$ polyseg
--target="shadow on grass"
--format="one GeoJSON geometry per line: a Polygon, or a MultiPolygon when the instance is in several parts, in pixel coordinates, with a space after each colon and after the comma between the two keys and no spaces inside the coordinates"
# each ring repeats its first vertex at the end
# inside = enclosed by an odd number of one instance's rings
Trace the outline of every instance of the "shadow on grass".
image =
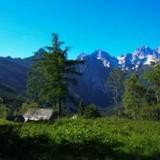
{"type": "Polygon", "coordinates": [[[142,157],[139,155],[125,154],[114,150],[113,148],[118,147],[124,145],[120,143],[118,144],[107,145],[96,141],[91,141],[90,143],[86,144],[73,144],[66,142],[68,141],[64,141],[60,144],[57,144],[52,141],[45,135],[37,136],[33,138],[29,137],[21,138],[18,133],[20,131],[11,125],[8,126],[6,125],[2,126],[0,126],[0,159],[7,160],[133,160],[131,159],[136,160],[142,159],[147,160],[148,159],[158,160],[160,154],[158,154],[153,157],[142,157]]]}

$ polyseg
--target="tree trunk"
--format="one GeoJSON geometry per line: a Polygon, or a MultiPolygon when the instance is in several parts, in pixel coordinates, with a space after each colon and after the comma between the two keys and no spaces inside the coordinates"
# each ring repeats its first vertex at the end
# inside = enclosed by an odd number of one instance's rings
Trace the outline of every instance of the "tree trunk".
{"type": "Polygon", "coordinates": [[[157,105],[159,103],[159,99],[158,95],[156,95],[157,105]]]}
{"type": "Polygon", "coordinates": [[[160,109],[157,109],[157,118],[159,122],[160,119],[160,109]]]}
{"type": "Polygon", "coordinates": [[[158,90],[156,93],[156,96],[157,104],[160,103],[160,95],[158,90]]]}
{"type": "Polygon", "coordinates": [[[116,88],[115,93],[115,106],[117,106],[118,102],[118,90],[116,88]]]}
{"type": "Polygon", "coordinates": [[[58,110],[59,114],[58,112],[60,118],[61,116],[62,118],[62,105],[61,98],[58,98],[58,110]]]}

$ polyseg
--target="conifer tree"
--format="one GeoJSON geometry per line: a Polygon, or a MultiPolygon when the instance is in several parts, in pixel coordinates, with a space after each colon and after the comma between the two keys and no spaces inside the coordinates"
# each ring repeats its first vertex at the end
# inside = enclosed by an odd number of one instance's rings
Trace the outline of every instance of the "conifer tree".
{"type": "Polygon", "coordinates": [[[160,64],[159,64],[152,66],[149,71],[148,69],[144,74],[145,79],[148,81],[148,89],[153,90],[155,95],[156,100],[157,102],[155,103],[159,104],[160,102],[160,64]]]}
{"type": "Polygon", "coordinates": [[[125,84],[125,90],[123,102],[124,102],[125,112],[130,116],[135,119],[137,119],[140,109],[145,103],[145,90],[139,81],[138,75],[134,74],[130,77],[131,78],[127,80],[125,84]]]}
{"type": "Polygon", "coordinates": [[[123,85],[124,77],[124,73],[121,69],[117,68],[115,69],[113,69],[110,74],[107,80],[106,85],[109,85],[110,89],[111,88],[113,95],[113,100],[115,105],[117,105],[120,101],[121,103],[124,89],[124,83],[123,85]]]}
{"type": "Polygon", "coordinates": [[[81,75],[81,73],[77,72],[76,67],[77,64],[81,64],[85,63],[83,61],[75,60],[70,60],[67,58],[67,54],[69,49],[69,47],[62,49],[62,45],[65,43],[60,41],[59,40],[58,34],[53,33],[55,34],[52,34],[52,46],[46,47],[46,51],[43,56],[43,57],[37,60],[36,64],[32,70],[30,74],[29,83],[29,90],[32,91],[32,95],[34,91],[34,88],[36,93],[39,93],[39,97],[40,101],[44,101],[49,104],[58,106],[58,110],[60,118],[63,115],[62,106],[65,105],[68,99],[73,99],[73,97],[69,92],[69,85],[72,84],[77,84],[77,81],[75,77],[77,75],[81,75]],[[37,77],[35,72],[38,68],[38,72],[37,77]],[[40,82],[35,80],[37,79],[38,80],[39,78],[40,82]],[[38,92],[37,91],[38,88],[38,92]]]}

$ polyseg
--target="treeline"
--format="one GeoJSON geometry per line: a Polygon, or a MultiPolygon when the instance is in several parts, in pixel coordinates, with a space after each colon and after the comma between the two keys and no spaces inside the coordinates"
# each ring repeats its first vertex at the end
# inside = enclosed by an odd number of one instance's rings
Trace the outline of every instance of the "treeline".
{"type": "Polygon", "coordinates": [[[0,118],[5,118],[9,115],[17,114],[19,111],[19,109],[26,100],[27,100],[26,97],[20,94],[18,94],[13,90],[15,89],[10,88],[10,87],[3,84],[0,84],[0,118]]]}
{"type": "Polygon", "coordinates": [[[160,64],[152,64],[151,66],[147,66],[142,69],[138,71],[134,71],[133,73],[127,71],[123,71],[120,69],[113,69],[107,81],[107,86],[111,87],[112,93],[112,97],[114,101],[114,105],[117,110],[116,109],[116,114],[126,117],[134,119],[143,119],[160,120],[160,64]]]}

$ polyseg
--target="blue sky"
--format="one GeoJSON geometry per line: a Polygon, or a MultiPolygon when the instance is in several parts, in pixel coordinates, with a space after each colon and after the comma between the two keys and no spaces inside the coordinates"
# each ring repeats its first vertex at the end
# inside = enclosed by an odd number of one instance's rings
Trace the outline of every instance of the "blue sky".
{"type": "Polygon", "coordinates": [[[0,0],[0,56],[25,57],[33,55],[33,52],[40,48],[50,44],[51,34],[53,32],[57,32],[62,40],[66,42],[66,45],[72,47],[69,53],[69,58],[74,58],[79,54],[83,52],[90,53],[97,49],[102,49],[109,52],[111,55],[116,56],[129,52],[133,52],[138,47],[144,45],[148,45],[153,48],[160,46],[160,1],[158,0],[0,0]]]}

